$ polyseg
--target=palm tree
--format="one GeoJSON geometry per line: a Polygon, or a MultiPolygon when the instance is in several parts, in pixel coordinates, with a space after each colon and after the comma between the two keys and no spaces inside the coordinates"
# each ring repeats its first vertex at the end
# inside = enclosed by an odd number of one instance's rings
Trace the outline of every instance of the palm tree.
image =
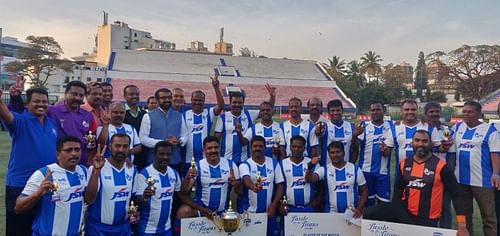
{"type": "Polygon", "coordinates": [[[362,65],[357,61],[353,60],[347,64],[347,68],[346,77],[348,80],[353,81],[358,89],[364,87],[364,86],[366,83],[366,79],[364,75],[361,70],[362,65]]]}
{"type": "Polygon", "coordinates": [[[342,74],[342,76],[345,72],[345,60],[340,60],[340,57],[336,56],[332,56],[332,59],[328,58],[328,69],[331,75],[335,76],[338,75],[342,74]]]}
{"type": "Polygon", "coordinates": [[[376,52],[372,51],[367,51],[369,52],[365,53],[363,57],[361,57],[361,71],[371,77],[375,77],[378,84],[378,80],[382,70],[382,66],[379,62],[383,61],[383,60],[380,55],[376,54],[376,52]]]}

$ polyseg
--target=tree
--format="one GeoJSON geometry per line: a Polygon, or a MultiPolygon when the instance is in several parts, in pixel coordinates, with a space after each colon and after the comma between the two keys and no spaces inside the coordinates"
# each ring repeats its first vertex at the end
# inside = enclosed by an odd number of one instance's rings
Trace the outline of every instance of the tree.
{"type": "Polygon", "coordinates": [[[449,52],[448,57],[451,78],[457,82],[457,89],[464,98],[478,100],[499,88],[500,88],[500,46],[496,45],[478,45],[474,46],[464,45],[449,52]]]}
{"type": "Polygon", "coordinates": [[[387,100],[386,87],[382,85],[375,81],[371,81],[366,84],[365,87],[359,90],[356,97],[356,103],[361,111],[368,111],[370,107],[370,103],[376,100],[382,101],[382,102],[386,103],[390,102],[388,98],[387,100]]]}
{"type": "MultiPolygon", "coordinates": [[[[387,103],[395,104],[400,102],[401,98],[405,95],[405,88],[404,84],[410,82],[412,78],[408,78],[408,73],[405,73],[403,69],[400,65],[394,65],[391,63],[385,66],[382,74],[381,79],[385,88],[385,94],[387,99],[387,103]]],[[[411,90],[410,93],[411,96],[411,90]]]]}
{"type": "Polygon", "coordinates": [[[347,64],[347,68],[346,75],[347,80],[351,81],[355,84],[357,89],[363,88],[366,83],[366,79],[362,72],[361,71],[361,66],[359,62],[354,60],[347,64]]]}
{"type": "Polygon", "coordinates": [[[417,92],[416,97],[421,99],[425,98],[423,96],[423,89],[425,89],[428,87],[427,84],[428,79],[427,72],[426,64],[424,54],[423,52],[420,52],[418,58],[417,65],[415,69],[416,74],[415,79],[415,86],[417,90],[417,92]]]}
{"type": "Polygon", "coordinates": [[[427,88],[426,90],[425,97],[426,101],[431,101],[429,99],[431,98],[432,92],[430,88],[427,88]]]}
{"type": "Polygon", "coordinates": [[[361,57],[361,71],[371,77],[375,77],[378,83],[378,80],[382,70],[382,65],[378,62],[382,62],[383,60],[380,55],[376,54],[376,52],[372,51],[367,51],[369,52],[365,53],[363,57],[361,57]]]}
{"type": "Polygon", "coordinates": [[[251,51],[248,47],[244,47],[240,49],[240,56],[245,57],[252,57],[254,58],[259,57],[252,49],[251,51]]]}
{"type": "Polygon", "coordinates": [[[427,101],[434,101],[442,103],[445,103],[447,101],[446,94],[444,92],[440,91],[435,91],[434,93],[433,91],[427,99],[427,101]]]}
{"type": "Polygon", "coordinates": [[[26,40],[31,47],[25,48],[21,48],[18,52],[20,56],[21,62],[17,61],[10,62],[4,66],[6,72],[13,73],[22,73],[29,78],[32,86],[37,87],[43,87],[47,82],[50,76],[56,74],[58,69],[68,72],[72,71],[72,63],[68,60],[64,59],[60,59],[61,54],[63,54],[63,50],[57,41],[53,37],[43,36],[31,36],[26,37],[26,40]]]}
{"type": "Polygon", "coordinates": [[[327,70],[330,75],[335,79],[344,75],[345,71],[345,67],[346,65],[345,60],[341,60],[340,57],[336,56],[332,56],[331,60],[330,58],[328,59],[327,70]]]}

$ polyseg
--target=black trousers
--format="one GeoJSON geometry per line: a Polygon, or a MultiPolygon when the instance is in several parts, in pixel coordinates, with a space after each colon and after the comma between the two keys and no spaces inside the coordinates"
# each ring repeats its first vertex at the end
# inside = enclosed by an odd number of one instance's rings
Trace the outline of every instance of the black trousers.
{"type": "Polygon", "coordinates": [[[36,213],[36,209],[34,208],[27,212],[22,214],[17,214],[13,211],[15,206],[17,197],[20,195],[24,187],[14,187],[6,186],[5,191],[6,220],[6,235],[13,236],[28,236],[32,235],[32,226],[34,218],[36,213]]]}
{"type": "Polygon", "coordinates": [[[410,214],[410,213],[402,204],[393,202],[380,202],[377,206],[364,214],[364,218],[373,220],[386,221],[390,222],[407,224],[424,226],[433,227],[437,227],[438,223],[438,220],[433,220],[425,218],[418,217],[410,214]]]}

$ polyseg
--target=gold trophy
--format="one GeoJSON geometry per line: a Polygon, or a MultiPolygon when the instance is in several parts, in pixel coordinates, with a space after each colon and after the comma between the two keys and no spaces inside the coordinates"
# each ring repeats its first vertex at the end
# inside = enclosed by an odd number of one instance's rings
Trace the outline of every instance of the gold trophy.
{"type": "Polygon", "coordinates": [[[52,202],[60,201],[61,199],[60,195],[57,191],[59,186],[58,182],[54,181],[53,181],[52,194],[51,198],[52,202]]]}
{"type": "Polygon", "coordinates": [[[87,142],[86,148],[88,149],[92,149],[96,147],[96,140],[97,136],[93,134],[91,130],[89,130],[87,134],[84,137],[87,142]]]}
{"type": "Polygon", "coordinates": [[[259,170],[258,172],[257,170],[256,177],[256,183],[260,185],[262,182],[262,177],[259,170]]]}
{"type": "MultiPolygon", "coordinates": [[[[190,169],[192,169],[196,171],[196,162],[194,157],[195,156],[191,157],[190,165],[190,169]]],[[[192,187],[192,191],[196,191],[196,186],[195,188],[196,183],[194,183],[192,187]]]]}
{"type": "Polygon", "coordinates": [[[154,190],[154,186],[156,182],[154,178],[151,176],[149,176],[146,180],[147,186],[149,189],[154,190]]]}
{"type": "Polygon", "coordinates": [[[445,125],[443,128],[443,135],[447,141],[448,139],[449,141],[450,133],[448,126],[445,125]]]}
{"type": "Polygon", "coordinates": [[[280,137],[279,136],[275,136],[274,139],[274,147],[278,148],[281,141],[280,137]]]}
{"type": "Polygon", "coordinates": [[[131,218],[132,217],[137,218],[138,208],[138,206],[134,204],[134,201],[132,201],[131,200],[130,205],[128,209],[128,212],[129,220],[132,221],[131,218]]]}
{"type": "Polygon", "coordinates": [[[219,229],[219,231],[225,230],[223,231],[227,233],[227,235],[231,235],[238,230],[240,230],[242,225],[239,224],[246,219],[248,219],[248,213],[240,214],[239,214],[233,210],[231,201],[229,201],[229,206],[228,210],[224,211],[221,216],[219,216],[215,215],[212,221],[213,221],[214,225],[219,229]]]}
{"type": "Polygon", "coordinates": [[[283,195],[283,199],[280,201],[284,209],[284,210],[288,211],[288,201],[286,195],[283,195]]]}

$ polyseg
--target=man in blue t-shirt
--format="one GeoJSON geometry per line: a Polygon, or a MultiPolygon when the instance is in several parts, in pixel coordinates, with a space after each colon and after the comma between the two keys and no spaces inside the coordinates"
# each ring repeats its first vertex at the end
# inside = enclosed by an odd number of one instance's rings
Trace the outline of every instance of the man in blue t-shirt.
{"type": "MultiPolygon", "coordinates": [[[[47,117],[48,107],[48,93],[45,89],[39,88],[33,88],[26,91],[27,99],[27,110],[21,113],[10,112],[6,105],[0,99],[0,120],[5,123],[9,131],[12,141],[11,151],[7,170],[6,183],[6,195],[5,199],[6,207],[6,235],[31,235],[31,227],[18,227],[21,226],[32,225],[35,213],[34,209],[21,214],[15,214],[14,209],[16,199],[21,193],[29,177],[38,169],[42,167],[55,162],[56,144],[57,133],[55,123],[47,117]]],[[[4,92],[0,89],[0,95],[4,92]]]]}

